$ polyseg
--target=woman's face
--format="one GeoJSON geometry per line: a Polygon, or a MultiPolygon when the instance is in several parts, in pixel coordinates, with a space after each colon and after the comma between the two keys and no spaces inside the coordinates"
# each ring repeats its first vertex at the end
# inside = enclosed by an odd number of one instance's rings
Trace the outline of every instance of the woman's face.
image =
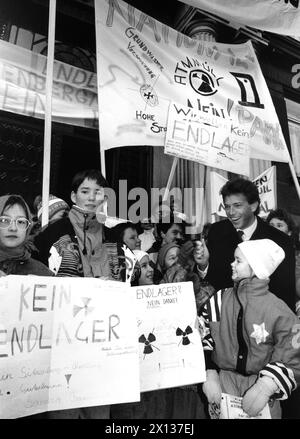
{"type": "Polygon", "coordinates": [[[269,223],[269,224],[275,228],[276,228],[281,231],[288,235],[290,235],[291,234],[288,227],[287,223],[283,220],[276,218],[272,218],[269,223]]]}
{"type": "Polygon", "coordinates": [[[141,247],[141,241],[138,236],[138,234],[136,230],[131,228],[127,228],[124,232],[123,238],[123,242],[132,250],[140,249],[141,247]]]}
{"type": "Polygon", "coordinates": [[[140,273],[139,284],[140,286],[145,285],[152,285],[153,283],[153,271],[154,271],[150,264],[150,261],[149,256],[145,255],[140,261],[141,275],[140,273]]]}
{"type": "Polygon", "coordinates": [[[26,213],[22,206],[16,204],[6,208],[0,217],[0,246],[3,247],[12,249],[22,245],[26,237],[26,233],[27,229],[20,227],[20,225],[24,219],[24,223],[28,224],[27,220],[26,213]],[[5,224],[5,219],[8,220],[8,219],[13,220],[7,228],[1,228],[1,224],[5,224]],[[20,219],[18,227],[15,220],[20,219]]]}
{"type": "Polygon", "coordinates": [[[177,247],[173,247],[167,251],[165,258],[165,264],[164,264],[166,269],[170,268],[173,265],[177,262],[178,258],[179,248],[177,247]]]}

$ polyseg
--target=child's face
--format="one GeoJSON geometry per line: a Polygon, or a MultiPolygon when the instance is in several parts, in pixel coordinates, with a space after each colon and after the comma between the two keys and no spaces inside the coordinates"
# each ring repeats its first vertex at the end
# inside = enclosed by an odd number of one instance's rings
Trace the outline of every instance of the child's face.
{"type": "Polygon", "coordinates": [[[287,234],[290,235],[291,233],[287,224],[285,221],[278,218],[272,218],[270,222],[269,223],[270,225],[287,234]]]}
{"type": "Polygon", "coordinates": [[[231,265],[232,269],[232,280],[237,281],[241,280],[242,279],[251,277],[253,275],[253,271],[242,252],[238,247],[235,251],[234,255],[235,259],[231,265]]]}
{"type": "Polygon", "coordinates": [[[178,258],[179,248],[177,247],[171,247],[173,248],[169,249],[165,257],[165,265],[166,269],[170,268],[170,267],[176,263],[177,263],[178,258]]]}
{"type": "Polygon", "coordinates": [[[78,188],[77,192],[72,191],[71,196],[72,202],[82,209],[88,212],[96,212],[97,208],[105,201],[105,195],[104,188],[98,185],[97,181],[85,178],[78,188]]]}
{"type": "Polygon", "coordinates": [[[150,260],[148,255],[147,257],[146,254],[140,261],[141,274],[139,280],[139,285],[152,285],[153,283],[153,269],[150,264],[150,260]]]}

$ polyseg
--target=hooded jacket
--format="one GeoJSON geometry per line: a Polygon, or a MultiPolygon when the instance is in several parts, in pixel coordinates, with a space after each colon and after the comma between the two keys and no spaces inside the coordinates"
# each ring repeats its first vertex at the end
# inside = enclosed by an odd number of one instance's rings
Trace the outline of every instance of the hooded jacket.
{"type": "Polygon", "coordinates": [[[286,399],[300,382],[300,324],[296,316],[283,301],[279,299],[268,290],[269,279],[260,279],[253,277],[242,280],[232,288],[218,291],[216,295],[210,299],[206,306],[212,336],[215,342],[215,348],[212,358],[220,369],[234,371],[245,376],[250,375],[269,376],[274,379],[280,390],[275,396],[279,399],[286,399]]]}

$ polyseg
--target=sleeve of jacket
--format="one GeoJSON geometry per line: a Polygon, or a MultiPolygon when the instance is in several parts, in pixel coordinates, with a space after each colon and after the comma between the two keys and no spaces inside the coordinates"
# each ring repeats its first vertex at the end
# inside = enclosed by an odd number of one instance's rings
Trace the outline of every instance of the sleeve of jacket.
{"type": "Polygon", "coordinates": [[[300,323],[296,316],[284,305],[280,308],[279,316],[276,320],[273,330],[273,335],[274,345],[271,358],[268,364],[259,372],[259,376],[270,376],[276,383],[279,390],[275,393],[274,398],[283,400],[288,398],[293,390],[300,384],[300,323]]]}
{"type": "Polygon", "coordinates": [[[198,315],[198,324],[199,328],[204,352],[206,369],[217,369],[217,367],[213,361],[212,360],[211,356],[214,349],[215,344],[211,334],[207,311],[204,309],[202,309],[201,315],[198,315]]]}

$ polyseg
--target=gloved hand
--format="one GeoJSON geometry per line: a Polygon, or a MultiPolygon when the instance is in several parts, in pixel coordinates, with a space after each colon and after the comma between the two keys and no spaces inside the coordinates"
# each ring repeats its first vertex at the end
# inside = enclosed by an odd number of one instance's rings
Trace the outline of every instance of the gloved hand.
{"type": "Polygon", "coordinates": [[[258,415],[266,405],[271,397],[278,389],[277,385],[273,379],[267,376],[263,376],[256,381],[256,383],[247,390],[242,400],[242,405],[243,409],[249,416],[254,417],[258,415]]]}
{"type": "Polygon", "coordinates": [[[219,375],[217,371],[212,369],[208,369],[206,372],[207,376],[205,381],[202,386],[203,391],[207,398],[209,404],[215,403],[216,404],[220,405],[221,401],[221,395],[222,391],[219,378],[219,375]]]}

